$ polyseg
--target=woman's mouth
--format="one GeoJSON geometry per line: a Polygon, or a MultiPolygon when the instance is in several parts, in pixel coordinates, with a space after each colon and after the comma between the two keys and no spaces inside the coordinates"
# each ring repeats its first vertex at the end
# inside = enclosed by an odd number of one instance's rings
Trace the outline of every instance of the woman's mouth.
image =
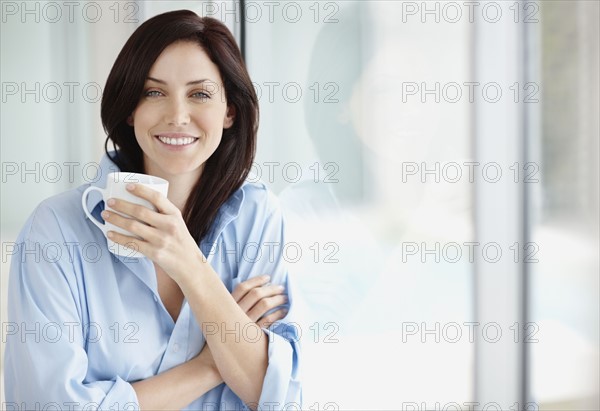
{"type": "Polygon", "coordinates": [[[154,136],[163,143],[167,145],[174,146],[186,146],[192,144],[198,140],[198,138],[192,137],[170,137],[158,135],[159,136],[154,136]]]}

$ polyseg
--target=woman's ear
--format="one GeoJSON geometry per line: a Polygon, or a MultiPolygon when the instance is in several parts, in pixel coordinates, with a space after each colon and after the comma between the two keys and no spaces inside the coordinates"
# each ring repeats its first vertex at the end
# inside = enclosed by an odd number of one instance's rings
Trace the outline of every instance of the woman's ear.
{"type": "Polygon", "coordinates": [[[226,129],[230,128],[233,124],[235,119],[235,107],[231,105],[229,105],[227,109],[227,111],[224,118],[223,128],[226,129]]]}

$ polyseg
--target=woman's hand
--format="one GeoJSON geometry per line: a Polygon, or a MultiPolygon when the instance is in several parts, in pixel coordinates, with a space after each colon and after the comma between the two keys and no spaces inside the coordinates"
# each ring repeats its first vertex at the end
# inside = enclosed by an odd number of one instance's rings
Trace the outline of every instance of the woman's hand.
{"type": "Polygon", "coordinates": [[[284,292],[284,287],[279,285],[272,285],[268,283],[270,277],[266,275],[252,278],[241,283],[236,286],[232,293],[234,299],[251,320],[255,322],[262,328],[268,328],[272,323],[285,317],[288,310],[282,307],[265,316],[268,311],[272,309],[287,303],[288,299],[284,292]]]}
{"type": "Polygon", "coordinates": [[[115,242],[127,246],[132,246],[137,250],[157,264],[178,283],[181,278],[204,258],[195,241],[189,232],[179,209],[162,194],[145,186],[137,184],[128,184],[127,189],[133,194],[148,201],[156,207],[157,211],[144,206],[135,204],[119,199],[109,199],[108,204],[111,208],[132,218],[126,218],[116,213],[103,211],[102,216],[105,220],[142,238],[140,239],[112,231],[108,231],[108,237],[115,242]]]}

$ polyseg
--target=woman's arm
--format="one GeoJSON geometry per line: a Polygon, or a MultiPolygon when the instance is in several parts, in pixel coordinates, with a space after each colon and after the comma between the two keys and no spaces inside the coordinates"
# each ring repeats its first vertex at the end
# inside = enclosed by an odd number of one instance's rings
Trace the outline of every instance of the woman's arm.
{"type": "Polygon", "coordinates": [[[267,353],[268,341],[267,337],[258,324],[252,321],[231,296],[218,276],[210,266],[199,261],[197,272],[182,276],[179,282],[183,292],[186,296],[197,320],[201,324],[211,324],[214,328],[205,334],[206,341],[210,347],[219,371],[227,385],[247,404],[252,408],[258,404],[268,363],[268,357],[267,353]]]}
{"type": "Polygon", "coordinates": [[[166,410],[181,409],[224,381],[221,377],[212,358],[209,347],[205,345],[200,354],[192,359],[167,371],[147,379],[136,382],[132,384],[137,396],[141,410],[166,410]]]}
{"type": "MultiPolygon", "coordinates": [[[[268,358],[269,337],[240,307],[202,254],[187,228],[179,210],[165,197],[155,191],[140,185],[130,185],[132,193],[149,201],[157,208],[158,212],[121,200],[110,202],[110,207],[135,219],[124,218],[115,213],[103,212],[103,218],[118,226],[139,236],[144,240],[109,232],[111,240],[121,244],[133,244],[140,252],[155,262],[158,267],[177,282],[187,299],[198,323],[202,325],[218,369],[225,383],[250,407],[258,405],[263,389],[263,383],[269,363],[268,358]]],[[[285,345],[284,339],[274,338],[281,349],[276,350],[279,354],[290,358],[286,360],[285,374],[292,371],[297,363],[296,346],[285,345]]],[[[281,231],[280,223],[277,218],[271,231],[280,235],[281,231]]],[[[285,400],[288,395],[284,392],[279,392],[277,399],[285,400]]],[[[294,380],[295,392],[298,383],[294,380]]],[[[258,225],[267,224],[266,220],[258,225]]]]}
{"type": "MultiPolygon", "coordinates": [[[[158,375],[132,384],[138,398],[141,410],[164,410],[179,409],[189,404],[211,389],[223,382],[209,347],[205,345],[200,354],[187,362],[158,375]]],[[[237,286],[232,295],[241,308],[261,327],[268,327],[270,323],[274,322],[284,317],[285,311],[280,309],[266,316],[266,312],[278,306],[282,298],[280,289],[275,286],[262,287],[268,279],[263,277],[256,277],[241,283],[237,286]]]]}

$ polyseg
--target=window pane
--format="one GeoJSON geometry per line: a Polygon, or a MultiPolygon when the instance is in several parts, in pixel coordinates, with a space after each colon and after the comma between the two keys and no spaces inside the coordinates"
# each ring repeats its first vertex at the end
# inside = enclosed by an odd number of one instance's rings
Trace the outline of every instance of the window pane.
{"type": "Polygon", "coordinates": [[[534,36],[539,36],[539,58],[530,62],[535,68],[533,79],[539,82],[542,97],[537,107],[529,108],[533,131],[530,152],[532,182],[527,185],[530,201],[530,232],[538,254],[530,264],[530,318],[535,324],[535,334],[529,346],[531,395],[542,409],[592,410],[600,408],[599,393],[599,267],[598,170],[599,138],[598,120],[599,106],[599,3],[595,1],[540,1],[540,26],[534,36]]]}
{"type": "Polygon", "coordinates": [[[256,170],[279,194],[289,220],[288,256],[301,299],[304,354],[303,380],[306,405],[336,406],[340,409],[431,409],[454,402],[462,406],[473,399],[473,346],[465,323],[472,321],[472,268],[464,243],[473,241],[471,187],[464,163],[471,161],[470,138],[470,106],[467,89],[456,102],[456,87],[470,81],[470,25],[467,18],[455,23],[406,14],[403,20],[403,1],[342,2],[282,2],[269,22],[266,3],[261,3],[262,20],[254,10],[248,10],[248,65],[260,97],[261,122],[256,170]]]}

